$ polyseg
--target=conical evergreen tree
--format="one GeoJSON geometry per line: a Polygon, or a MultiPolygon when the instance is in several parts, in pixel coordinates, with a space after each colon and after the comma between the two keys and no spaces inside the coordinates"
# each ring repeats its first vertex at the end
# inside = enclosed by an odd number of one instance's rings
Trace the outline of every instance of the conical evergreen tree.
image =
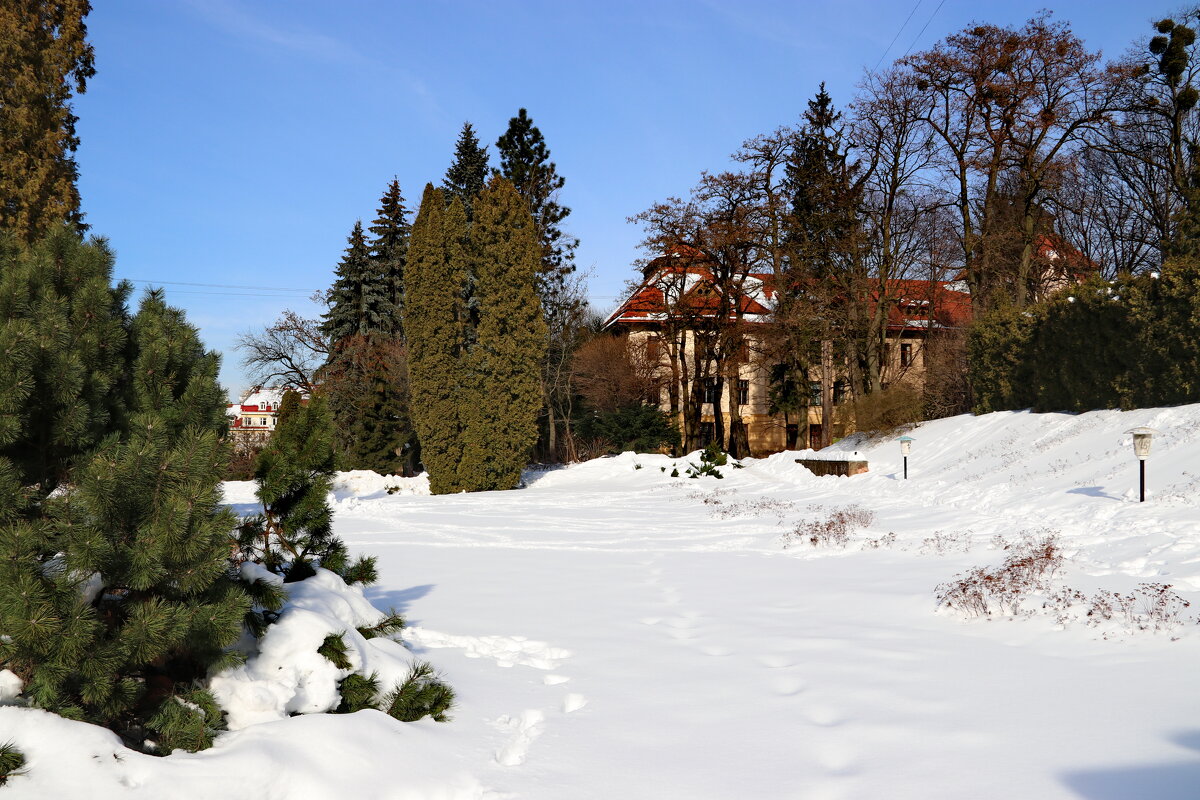
{"type": "Polygon", "coordinates": [[[459,468],[459,484],[469,491],[516,488],[537,437],[537,419],[541,404],[540,365],[546,351],[546,329],[534,283],[541,251],[536,225],[525,202],[509,181],[496,177],[477,200],[475,221],[471,229],[472,251],[479,288],[479,318],[476,347],[469,353],[467,372],[473,375],[475,400],[464,405],[464,446],[459,468]]]}
{"type": "Polygon", "coordinates": [[[422,459],[429,474],[431,490],[436,494],[460,491],[457,469],[462,456],[461,404],[475,400],[468,388],[471,381],[463,363],[467,314],[462,297],[468,269],[468,228],[465,209],[457,196],[447,208],[443,193],[427,184],[413,228],[407,270],[407,301],[406,330],[408,337],[410,385],[413,418],[422,450],[422,459]]]}
{"type": "Polygon", "coordinates": [[[565,181],[558,173],[542,134],[529,117],[526,109],[520,108],[517,116],[510,119],[508,129],[496,143],[501,166],[495,173],[511,182],[528,205],[536,227],[541,248],[541,261],[537,277],[537,289],[548,317],[555,317],[558,312],[557,305],[570,302],[564,295],[564,280],[575,268],[573,257],[579,241],[564,233],[560,224],[570,213],[570,209],[559,204],[557,199],[565,181]]]}
{"type": "Polygon", "coordinates": [[[374,272],[382,281],[387,298],[387,315],[380,329],[384,335],[402,341],[404,337],[402,322],[404,298],[404,274],[411,229],[408,219],[408,210],[397,179],[393,179],[381,199],[377,217],[368,229],[373,237],[369,246],[370,256],[376,265],[374,272]]]}
{"type": "Polygon", "coordinates": [[[391,316],[387,290],[380,276],[376,274],[377,264],[372,261],[361,223],[357,221],[348,239],[348,246],[336,272],[337,277],[331,291],[330,309],[324,316],[323,330],[336,348],[338,342],[352,336],[376,333],[391,325],[391,316]]]}
{"type": "Polygon", "coordinates": [[[472,218],[474,200],[483,189],[488,177],[488,156],[486,146],[482,148],[471,124],[465,122],[456,143],[455,160],[447,171],[443,184],[445,200],[448,204],[457,197],[462,202],[468,221],[472,218]]]}
{"type": "Polygon", "coordinates": [[[93,47],[88,43],[85,19],[90,10],[89,0],[9,0],[0,14],[0,37],[4,54],[0,61],[0,228],[32,244],[66,221],[77,234],[86,231],[77,187],[78,169],[74,156],[79,143],[70,101],[73,93],[85,93],[87,79],[95,75],[93,47]]]}

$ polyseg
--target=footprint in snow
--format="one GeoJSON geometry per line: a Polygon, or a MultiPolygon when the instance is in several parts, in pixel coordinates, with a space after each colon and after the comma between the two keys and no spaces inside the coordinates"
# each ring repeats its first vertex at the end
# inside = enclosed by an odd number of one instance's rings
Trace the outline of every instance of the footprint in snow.
{"type": "Polygon", "coordinates": [[[586,706],[588,701],[584,695],[576,693],[570,693],[565,696],[563,701],[562,708],[563,713],[571,713],[586,706]]]}
{"type": "Polygon", "coordinates": [[[793,696],[803,691],[806,686],[805,680],[792,676],[776,677],[771,683],[772,690],[778,695],[784,697],[793,696]]]}
{"type": "Polygon", "coordinates": [[[823,727],[832,727],[840,724],[844,721],[844,717],[841,712],[831,706],[819,705],[814,705],[807,708],[803,713],[804,717],[811,723],[823,727]]]}
{"type": "Polygon", "coordinates": [[[531,744],[544,731],[544,713],[538,710],[530,709],[522,712],[516,718],[505,715],[497,719],[494,724],[503,730],[511,731],[512,735],[508,742],[495,753],[495,761],[504,766],[519,766],[525,762],[531,744]]]}
{"type": "Polygon", "coordinates": [[[756,657],[758,661],[763,667],[774,669],[794,666],[794,660],[787,656],[778,654],[767,654],[756,657]]]}
{"type": "Polygon", "coordinates": [[[718,645],[712,645],[699,648],[706,655],[718,657],[728,656],[733,654],[734,650],[731,648],[718,645]]]}

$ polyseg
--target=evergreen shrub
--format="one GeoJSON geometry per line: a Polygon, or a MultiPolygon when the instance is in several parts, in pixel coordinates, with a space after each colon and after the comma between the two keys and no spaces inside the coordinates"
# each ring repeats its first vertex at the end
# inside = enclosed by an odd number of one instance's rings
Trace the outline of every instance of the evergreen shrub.
{"type": "Polygon", "coordinates": [[[584,417],[576,428],[584,439],[598,440],[606,444],[607,451],[614,454],[629,451],[650,453],[678,446],[680,442],[678,430],[672,424],[668,415],[655,405],[639,403],[584,417]]]}
{"type": "Polygon", "coordinates": [[[1024,310],[1002,309],[978,320],[972,327],[967,344],[976,413],[1032,407],[1036,411],[1083,411],[1100,408],[1132,408],[1200,401],[1200,265],[1178,260],[1166,263],[1161,272],[1125,276],[1111,282],[1096,278],[1062,291],[1045,302],[1024,310]]]}

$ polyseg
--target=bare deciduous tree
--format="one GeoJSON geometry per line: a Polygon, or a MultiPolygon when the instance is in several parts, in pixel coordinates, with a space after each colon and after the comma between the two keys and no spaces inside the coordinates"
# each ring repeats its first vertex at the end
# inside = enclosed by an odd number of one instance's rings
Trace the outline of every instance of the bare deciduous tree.
{"type": "Polygon", "coordinates": [[[249,331],[239,336],[236,347],[243,353],[242,362],[252,382],[261,385],[280,383],[297,387],[311,393],[316,389],[316,371],[328,360],[329,350],[328,340],[322,332],[320,320],[305,318],[293,311],[287,309],[274,323],[261,331],[249,331]]]}

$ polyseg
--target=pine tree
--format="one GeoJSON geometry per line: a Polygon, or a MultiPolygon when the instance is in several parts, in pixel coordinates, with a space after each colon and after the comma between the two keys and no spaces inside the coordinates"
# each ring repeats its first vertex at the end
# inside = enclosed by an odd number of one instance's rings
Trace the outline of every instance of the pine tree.
{"type": "Polygon", "coordinates": [[[373,571],[368,559],[351,566],[347,565],[345,545],[332,533],[332,512],[327,501],[334,475],[333,424],[324,398],[320,395],[313,396],[304,404],[297,392],[287,392],[280,405],[276,429],[258,457],[255,473],[263,514],[244,520],[240,529],[239,540],[244,554],[291,581],[301,580],[314,574],[317,565],[340,574],[350,580],[362,579],[373,571]]]}
{"type": "Polygon", "coordinates": [[[474,200],[483,189],[488,177],[488,156],[486,147],[480,147],[479,142],[470,123],[465,122],[456,143],[455,160],[448,170],[443,181],[444,198],[448,206],[453,199],[457,198],[462,202],[468,221],[472,220],[474,200]]]}
{"type": "MultiPolygon", "coordinates": [[[[124,310],[123,291],[106,287],[112,257],[101,243],[55,238],[4,273],[5,288],[37,287],[41,302],[25,307],[44,329],[60,333],[41,341],[59,350],[49,364],[69,367],[49,374],[36,362],[30,374],[59,390],[48,392],[50,416],[88,418],[88,382],[78,378],[107,363],[97,352],[119,359],[119,376],[102,382],[111,396],[126,396],[125,414],[100,414],[107,437],[89,455],[58,456],[39,465],[60,489],[47,498],[44,488],[27,484],[38,473],[8,460],[10,477],[24,483],[17,502],[0,509],[0,583],[0,662],[25,680],[24,696],[31,704],[114,728],[130,746],[154,752],[205,747],[221,724],[219,709],[193,682],[227,661],[225,648],[238,638],[251,605],[244,588],[227,573],[232,514],[222,507],[220,485],[229,455],[219,431],[224,427],[222,394],[216,383],[217,355],[204,352],[193,328],[155,292],[149,295],[132,321],[124,310]],[[61,281],[56,295],[54,279],[21,269],[48,251],[58,251],[62,271],[81,279],[61,281]]],[[[35,426],[6,428],[8,445],[14,453],[39,435],[35,426]]],[[[0,353],[0,369],[11,374],[29,366],[19,347],[0,353]]],[[[21,312],[3,325],[21,343],[21,312]]],[[[84,434],[76,446],[89,445],[84,434]]]]}
{"type": "Polygon", "coordinates": [[[76,463],[110,431],[121,426],[124,411],[122,403],[128,316],[125,306],[129,285],[110,287],[114,256],[103,239],[84,244],[74,232],[60,228],[33,248],[26,248],[10,237],[0,240],[0,461],[8,461],[18,483],[42,498],[52,492],[76,463]]]}
{"type": "Polygon", "coordinates": [[[422,459],[429,474],[431,490],[436,494],[460,491],[458,468],[462,454],[461,405],[475,401],[469,390],[470,377],[463,365],[467,314],[462,296],[468,270],[467,247],[468,226],[464,206],[457,196],[447,207],[443,192],[427,184],[413,228],[407,270],[407,302],[406,329],[409,351],[410,393],[413,419],[421,445],[422,459]]]}
{"type": "Polygon", "coordinates": [[[348,239],[348,246],[336,272],[337,277],[330,293],[330,309],[324,316],[323,329],[336,351],[337,343],[352,336],[377,333],[392,324],[387,290],[377,271],[377,264],[372,261],[361,223],[356,222],[348,239]]]}
{"type": "Polygon", "coordinates": [[[66,221],[78,234],[85,230],[77,185],[78,168],[73,155],[79,143],[70,101],[74,92],[82,94],[95,71],[92,46],[86,41],[87,30],[84,19],[91,9],[88,0],[10,0],[0,12],[0,38],[5,52],[0,61],[0,228],[31,244],[66,221]]]}
{"type": "Polygon", "coordinates": [[[476,380],[475,401],[465,404],[464,448],[459,469],[460,486],[470,491],[515,488],[537,438],[537,418],[541,403],[540,365],[546,351],[546,328],[533,282],[540,264],[540,248],[536,226],[526,204],[509,181],[496,177],[477,200],[475,221],[471,230],[472,251],[479,288],[479,320],[476,345],[467,358],[467,370],[476,380]]]}
{"type": "Polygon", "coordinates": [[[560,225],[570,213],[570,209],[560,205],[557,200],[565,181],[557,172],[541,132],[532,122],[525,108],[520,108],[517,116],[510,119],[508,129],[496,143],[501,167],[493,172],[510,181],[527,204],[534,220],[541,248],[540,266],[536,277],[538,292],[548,319],[562,315],[557,305],[572,302],[563,295],[565,278],[576,269],[572,260],[579,241],[565,234],[560,225]]]}
{"type": "Polygon", "coordinates": [[[394,178],[381,198],[377,217],[368,229],[373,237],[369,245],[370,257],[376,264],[374,272],[382,281],[387,300],[387,309],[384,323],[379,327],[384,335],[403,341],[404,272],[411,229],[408,219],[408,213],[398,180],[394,178]]]}

